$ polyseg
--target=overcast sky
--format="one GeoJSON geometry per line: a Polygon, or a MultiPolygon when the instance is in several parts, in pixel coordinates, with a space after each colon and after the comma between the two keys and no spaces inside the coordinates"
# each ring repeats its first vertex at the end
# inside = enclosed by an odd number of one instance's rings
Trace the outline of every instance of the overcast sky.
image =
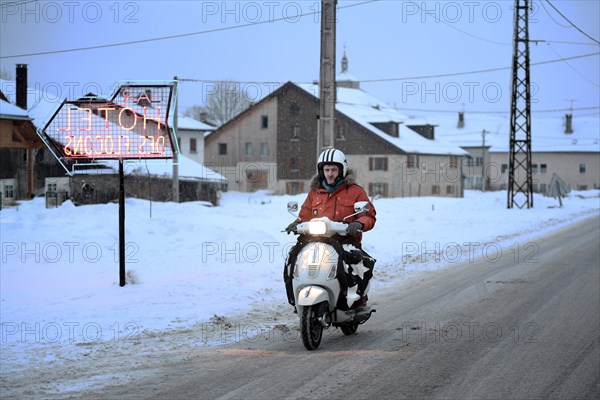
{"type": "MultiPolygon", "coordinates": [[[[14,78],[16,63],[29,64],[29,87],[43,88],[73,99],[91,91],[110,94],[115,83],[121,80],[166,80],[175,76],[191,80],[180,84],[180,111],[194,104],[202,104],[218,80],[236,80],[257,101],[285,81],[310,82],[319,77],[320,27],[320,0],[294,1],[42,1],[20,0],[8,2],[3,0],[0,7],[0,69],[14,78]],[[93,47],[87,50],[64,51],[93,47]],[[119,43],[145,41],[124,45],[119,43]]],[[[340,1],[337,14],[337,71],[345,49],[349,62],[349,72],[361,81],[362,89],[410,114],[422,115],[427,110],[450,111],[497,111],[509,113],[514,1],[340,1]],[[504,68],[500,71],[450,75],[459,73],[504,68]]],[[[600,3],[596,0],[535,0],[530,18],[530,39],[544,41],[530,46],[531,64],[585,55],[594,55],[531,67],[533,111],[591,108],[574,112],[581,115],[598,115],[600,102],[600,45],[600,3]],[[552,6],[556,7],[571,23],[561,16],[552,6]]]]}

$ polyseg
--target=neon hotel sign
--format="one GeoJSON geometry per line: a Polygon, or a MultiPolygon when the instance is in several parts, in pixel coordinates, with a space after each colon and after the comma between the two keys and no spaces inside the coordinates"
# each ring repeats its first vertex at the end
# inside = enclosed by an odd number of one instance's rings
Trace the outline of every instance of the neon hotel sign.
{"type": "Polygon", "coordinates": [[[99,99],[85,99],[74,101],[65,101],[43,129],[42,133],[64,158],[105,159],[173,158],[173,139],[168,123],[168,119],[173,90],[173,85],[128,85],[120,87],[110,101],[99,99]]]}

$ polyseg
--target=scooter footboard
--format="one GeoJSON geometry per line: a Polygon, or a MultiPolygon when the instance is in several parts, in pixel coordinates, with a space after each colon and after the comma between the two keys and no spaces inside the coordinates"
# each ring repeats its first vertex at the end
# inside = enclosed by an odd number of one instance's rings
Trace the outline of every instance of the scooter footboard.
{"type": "Polygon", "coordinates": [[[329,302],[329,294],[326,289],[318,286],[306,286],[299,291],[297,299],[297,306],[307,306],[317,304],[325,301],[329,302]]]}
{"type": "Polygon", "coordinates": [[[361,324],[370,318],[371,314],[377,310],[367,307],[357,310],[352,310],[344,311],[339,309],[335,311],[336,313],[335,315],[336,319],[334,325],[340,325],[346,323],[357,323],[361,324]]]}

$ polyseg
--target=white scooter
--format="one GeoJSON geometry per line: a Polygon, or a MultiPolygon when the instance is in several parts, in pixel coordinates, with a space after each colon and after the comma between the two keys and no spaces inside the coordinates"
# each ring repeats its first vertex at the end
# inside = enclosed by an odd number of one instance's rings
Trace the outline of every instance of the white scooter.
{"type": "MultiPolygon", "coordinates": [[[[330,238],[336,234],[346,236],[347,223],[335,222],[325,217],[298,224],[295,233],[307,235],[308,243],[299,251],[293,270],[292,284],[296,310],[299,315],[302,341],[307,350],[317,349],[321,342],[323,330],[332,326],[340,328],[345,335],[355,334],[359,325],[367,321],[375,310],[369,307],[351,308],[352,304],[361,297],[356,293],[357,285],[348,288],[346,294],[347,310],[341,310],[337,306],[344,291],[338,279],[338,260],[340,255],[331,244],[319,240],[319,238],[330,238]]],[[[364,201],[356,203],[354,207],[355,213],[345,218],[350,217],[369,210],[369,204],[364,201]]],[[[291,201],[288,205],[288,211],[293,215],[298,209],[298,204],[291,201]]],[[[360,273],[362,262],[358,265],[352,265],[353,271],[360,273]]],[[[349,267],[343,261],[345,273],[349,267]]],[[[368,293],[368,285],[364,294],[368,293]]]]}

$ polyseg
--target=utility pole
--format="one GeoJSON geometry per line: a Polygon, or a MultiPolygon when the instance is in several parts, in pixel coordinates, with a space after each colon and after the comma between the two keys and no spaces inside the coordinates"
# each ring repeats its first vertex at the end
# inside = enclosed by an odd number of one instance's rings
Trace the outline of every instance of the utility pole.
{"type": "Polygon", "coordinates": [[[533,201],[531,157],[531,104],[530,79],[529,31],[528,30],[529,0],[515,0],[515,14],[513,52],[510,130],[508,186],[508,195],[507,208],[514,208],[512,206],[533,208],[533,201]]]}
{"type": "Polygon", "coordinates": [[[487,132],[484,128],[484,130],[482,130],[482,191],[483,193],[486,189],[486,179],[485,172],[486,168],[485,155],[485,137],[487,132]]]}
{"type": "Polygon", "coordinates": [[[326,148],[333,147],[334,143],[335,116],[336,92],[335,72],[336,60],[336,14],[337,0],[321,0],[321,36],[320,69],[319,96],[320,100],[318,125],[317,128],[317,150],[318,154],[326,148]]]}

